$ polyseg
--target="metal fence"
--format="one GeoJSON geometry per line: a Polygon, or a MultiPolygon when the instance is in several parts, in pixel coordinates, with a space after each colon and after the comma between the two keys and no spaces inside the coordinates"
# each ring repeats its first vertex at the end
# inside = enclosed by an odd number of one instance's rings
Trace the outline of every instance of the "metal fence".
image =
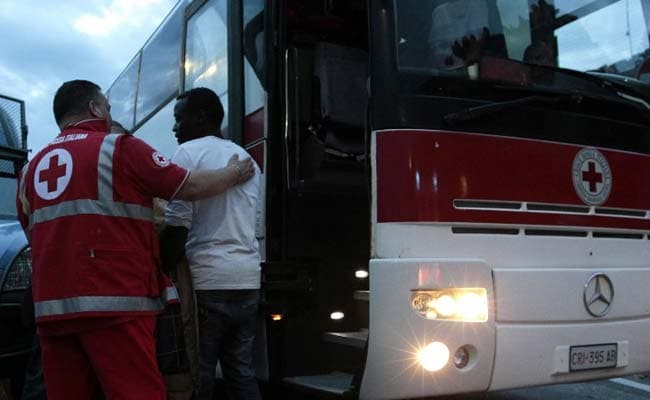
{"type": "Polygon", "coordinates": [[[0,176],[7,176],[12,177],[16,175],[17,171],[27,158],[27,128],[25,120],[25,105],[23,101],[2,95],[0,95],[0,176]]]}

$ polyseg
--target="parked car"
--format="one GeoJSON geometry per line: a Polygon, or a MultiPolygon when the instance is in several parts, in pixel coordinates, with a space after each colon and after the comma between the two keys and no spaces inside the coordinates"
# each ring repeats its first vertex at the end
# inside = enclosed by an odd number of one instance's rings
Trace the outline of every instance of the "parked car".
{"type": "Polygon", "coordinates": [[[31,251],[25,235],[18,221],[15,201],[18,170],[27,161],[24,103],[19,100],[0,95],[0,380],[10,379],[14,396],[21,390],[25,366],[30,353],[33,329],[25,326],[22,316],[25,294],[31,283],[31,251]]]}
{"type": "Polygon", "coordinates": [[[15,214],[6,213],[5,194],[10,192],[4,190],[9,186],[7,178],[0,178],[0,193],[4,193],[0,202],[0,263],[0,379],[11,378],[13,390],[17,390],[22,384],[25,365],[31,349],[31,340],[33,332],[22,323],[22,311],[24,294],[30,283],[31,275],[31,252],[24,234],[15,214]]]}

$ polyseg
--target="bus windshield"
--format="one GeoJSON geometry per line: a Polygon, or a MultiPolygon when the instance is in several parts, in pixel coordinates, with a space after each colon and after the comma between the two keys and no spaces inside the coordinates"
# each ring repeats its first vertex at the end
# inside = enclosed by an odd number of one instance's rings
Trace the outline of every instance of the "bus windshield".
{"type": "Polygon", "coordinates": [[[524,86],[557,87],[560,83],[549,76],[560,69],[622,76],[650,82],[650,47],[646,15],[650,16],[650,2],[643,0],[463,0],[395,0],[395,33],[398,71],[437,76],[446,76],[479,80],[504,81],[524,86]]]}

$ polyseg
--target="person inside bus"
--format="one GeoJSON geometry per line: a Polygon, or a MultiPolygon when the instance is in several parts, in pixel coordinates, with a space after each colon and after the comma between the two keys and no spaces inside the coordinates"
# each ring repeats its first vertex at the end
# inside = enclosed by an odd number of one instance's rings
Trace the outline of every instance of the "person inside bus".
{"type": "Polygon", "coordinates": [[[495,57],[505,57],[507,53],[497,5],[493,0],[476,2],[471,0],[449,0],[440,3],[433,9],[431,27],[428,40],[431,53],[431,62],[433,67],[446,70],[454,70],[476,64],[480,61],[481,56],[488,55],[495,57]]]}
{"type": "MultiPolygon", "coordinates": [[[[221,366],[229,399],[261,399],[252,360],[256,321],[260,298],[260,257],[256,235],[260,181],[260,170],[255,166],[255,176],[245,184],[211,199],[191,202],[174,200],[169,203],[166,210],[166,227],[161,237],[161,246],[165,249],[163,264],[174,265],[181,259],[184,250],[190,266],[197,301],[199,326],[200,380],[198,399],[212,399],[215,386],[215,373],[218,362],[221,366]]],[[[171,160],[191,170],[222,165],[233,155],[249,156],[241,147],[222,137],[221,129],[224,113],[220,99],[211,89],[196,88],[178,96],[174,110],[175,124],[173,130],[180,145],[171,160]]]]}

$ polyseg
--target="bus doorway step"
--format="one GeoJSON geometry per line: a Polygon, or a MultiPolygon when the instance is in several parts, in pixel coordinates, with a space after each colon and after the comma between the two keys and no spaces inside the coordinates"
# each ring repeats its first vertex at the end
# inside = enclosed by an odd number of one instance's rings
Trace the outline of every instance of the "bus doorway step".
{"type": "Polygon", "coordinates": [[[354,399],[358,398],[358,393],[352,385],[354,375],[338,371],[334,371],[327,374],[306,376],[285,377],[282,382],[312,393],[322,395],[323,397],[343,399],[354,399]]]}
{"type": "Polygon", "coordinates": [[[348,332],[325,332],[323,335],[323,340],[327,342],[364,349],[368,338],[368,329],[362,329],[358,331],[348,332]]]}

